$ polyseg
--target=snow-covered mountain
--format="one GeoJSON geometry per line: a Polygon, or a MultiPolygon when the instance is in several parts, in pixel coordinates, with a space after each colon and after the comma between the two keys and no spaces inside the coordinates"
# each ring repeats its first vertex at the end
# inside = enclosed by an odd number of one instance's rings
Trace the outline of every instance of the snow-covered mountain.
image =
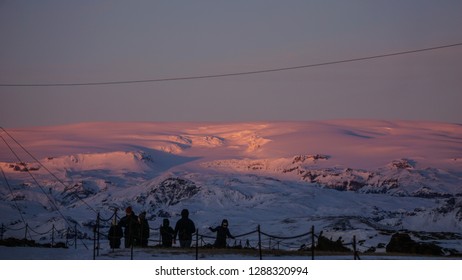
{"type": "MultiPolygon", "coordinates": [[[[252,231],[260,224],[263,231],[279,236],[292,236],[309,231],[312,225],[326,236],[335,239],[341,237],[348,241],[354,234],[361,242],[362,250],[372,247],[380,248],[389,241],[391,232],[402,230],[410,231],[416,239],[436,242],[447,248],[462,252],[462,126],[458,124],[402,121],[374,121],[343,120],[315,122],[201,123],[86,123],[62,126],[13,129],[1,132],[0,166],[6,176],[0,182],[0,222],[9,228],[20,227],[25,221],[34,232],[45,232],[51,228],[64,229],[76,222],[82,237],[91,236],[97,212],[104,218],[109,218],[117,208],[120,216],[126,206],[131,205],[137,213],[146,210],[151,228],[157,228],[166,217],[174,224],[183,208],[188,208],[201,233],[210,235],[207,227],[219,224],[223,218],[229,219],[231,232],[236,235],[252,231]]],[[[285,242],[286,248],[296,248],[308,241],[301,238],[285,242]]]]}

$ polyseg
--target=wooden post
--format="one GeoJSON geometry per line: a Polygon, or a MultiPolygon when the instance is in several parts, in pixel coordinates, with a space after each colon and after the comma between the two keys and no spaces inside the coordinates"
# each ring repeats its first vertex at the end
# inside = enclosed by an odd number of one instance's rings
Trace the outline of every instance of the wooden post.
{"type": "Polygon", "coordinates": [[[70,227],[68,227],[66,233],[66,243],[65,241],[66,247],[68,247],[70,231],[70,227]]]}
{"type": "Polygon", "coordinates": [[[133,231],[131,230],[130,238],[131,242],[130,240],[131,244],[131,258],[129,259],[133,260],[134,252],[134,242],[133,231]]]}
{"type": "Polygon", "coordinates": [[[93,260],[96,260],[96,245],[97,247],[96,242],[96,225],[94,225],[93,228],[93,234],[94,232],[93,241],[94,241],[93,244],[93,260]]]}
{"type": "Polygon", "coordinates": [[[197,228],[196,231],[196,260],[200,259],[199,258],[198,253],[198,248],[199,248],[198,244],[199,236],[199,232],[197,228]]]}
{"type": "Polygon", "coordinates": [[[311,229],[311,237],[312,241],[311,248],[312,260],[316,259],[315,258],[315,252],[314,254],[315,248],[315,235],[314,224],[311,229]]]}
{"type": "Polygon", "coordinates": [[[159,238],[158,242],[159,246],[162,246],[163,242],[162,244],[162,238],[161,229],[163,225],[162,223],[159,228],[159,238]]]}
{"type": "Polygon", "coordinates": [[[25,228],[24,243],[24,247],[26,247],[27,241],[28,226],[27,222],[25,228]]]}
{"type": "Polygon", "coordinates": [[[114,210],[114,221],[116,225],[117,223],[117,213],[118,209],[116,207],[114,210]]]}
{"type": "Polygon", "coordinates": [[[77,224],[75,224],[74,227],[74,248],[77,249],[77,224]]]}
{"type": "MultiPolygon", "coordinates": [[[[111,229],[113,225],[116,226],[117,226],[118,222],[117,221],[117,214],[118,208],[114,208],[114,212],[113,217],[114,217],[112,222],[111,223],[110,227],[111,229]]],[[[114,246],[112,249],[112,252],[116,251],[115,250],[114,246]]],[[[115,234],[117,234],[117,230],[116,229],[116,233],[112,233],[115,234]]],[[[110,237],[111,239],[114,237],[110,237]]]]}
{"type": "Polygon", "coordinates": [[[54,246],[54,239],[55,227],[53,223],[52,227],[52,231],[51,242],[51,248],[55,247],[54,246]]]}
{"type": "Polygon", "coordinates": [[[96,250],[97,256],[99,256],[100,244],[100,213],[98,212],[97,214],[96,229],[97,242],[96,246],[96,250]]]}
{"type": "Polygon", "coordinates": [[[360,260],[359,254],[357,250],[356,236],[354,234],[353,239],[353,248],[354,256],[354,260],[360,260]]]}
{"type": "Polygon", "coordinates": [[[261,261],[262,259],[262,251],[261,236],[261,231],[260,226],[259,224],[257,228],[258,234],[258,239],[259,253],[259,257],[261,261]]]}

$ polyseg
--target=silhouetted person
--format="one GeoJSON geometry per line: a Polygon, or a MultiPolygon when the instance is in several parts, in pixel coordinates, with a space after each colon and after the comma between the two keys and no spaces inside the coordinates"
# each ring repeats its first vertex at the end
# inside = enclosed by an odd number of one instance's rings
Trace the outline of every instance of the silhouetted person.
{"type": "Polygon", "coordinates": [[[146,219],[146,212],[142,212],[139,216],[138,218],[139,228],[139,240],[141,247],[147,247],[148,245],[148,241],[150,234],[150,229],[148,221],[146,219]]]}
{"type": "Polygon", "coordinates": [[[182,218],[178,220],[175,227],[174,234],[173,242],[176,243],[176,242],[177,235],[180,243],[180,247],[187,248],[191,247],[192,240],[192,236],[195,232],[196,230],[194,222],[190,219],[189,218],[189,212],[187,209],[183,209],[181,213],[182,218]]]}
{"type": "Polygon", "coordinates": [[[172,247],[172,245],[174,234],[174,230],[170,225],[170,223],[168,219],[164,219],[163,221],[163,225],[160,228],[160,232],[162,240],[162,246],[165,247],[172,247]]]}
{"type": "Polygon", "coordinates": [[[134,246],[137,238],[138,226],[139,228],[138,218],[135,214],[130,206],[126,208],[126,216],[122,217],[120,221],[119,222],[119,226],[123,228],[124,228],[124,242],[125,248],[130,248],[133,244],[134,246]]]}
{"type": "Polygon", "coordinates": [[[221,224],[221,225],[214,228],[210,227],[208,228],[213,232],[217,232],[216,239],[214,245],[214,247],[219,248],[226,248],[227,244],[226,239],[228,237],[234,239],[234,236],[232,236],[229,230],[228,225],[228,220],[224,219],[221,224]]]}
{"type": "Polygon", "coordinates": [[[121,238],[123,237],[123,233],[122,228],[118,225],[117,225],[115,221],[114,221],[111,226],[108,233],[108,237],[110,245],[110,248],[113,249],[120,248],[121,242],[121,238]]]}

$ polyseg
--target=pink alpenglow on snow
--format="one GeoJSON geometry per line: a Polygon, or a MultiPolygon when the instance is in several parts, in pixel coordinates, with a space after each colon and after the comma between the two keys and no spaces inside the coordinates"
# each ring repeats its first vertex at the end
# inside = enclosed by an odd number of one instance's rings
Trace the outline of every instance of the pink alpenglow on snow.
{"type": "MultiPolygon", "coordinates": [[[[460,235],[462,216],[462,125],[432,122],[359,120],[335,120],[329,121],[221,123],[82,123],[73,125],[9,129],[0,133],[9,145],[3,143],[0,152],[0,165],[7,179],[1,179],[0,208],[4,224],[9,228],[18,228],[25,220],[31,229],[37,232],[45,232],[53,228],[64,229],[75,223],[82,235],[92,236],[92,228],[97,212],[106,220],[117,210],[132,206],[135,213],[145,212],[151,228],[157,228],[166,217],[174,224],[183,209],[189,209],[190,215],[200,232],[206,232],[209,226],[220,223],[224,216],[233,221],[233,235],[238,236],[261,225],[265,232],[280,236],[293,236],[307,231],[307,225],[313,225],[328,238],[350,240],[354,235],[366,247],[384,251],[390,237],[386,232],[404,230],[420,233],[413,238],[433,241],[444,248],[445,255],[462,251],[462,244],[460,235]]],[[[284,243],[287,249],[301,246],[306,241],[301,238],[284,243]]],[[[156,230],[151,230],[151,242],[155,242],[156,230]]],[[[14,232],[10,230],[5,233],[6,237],[14,232]]]]}

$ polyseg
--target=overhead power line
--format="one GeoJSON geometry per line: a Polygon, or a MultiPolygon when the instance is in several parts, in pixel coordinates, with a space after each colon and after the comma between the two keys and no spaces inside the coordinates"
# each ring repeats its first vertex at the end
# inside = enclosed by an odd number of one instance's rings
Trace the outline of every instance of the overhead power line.
{"type": "Polygon", "coordinates": [[[68,87],[73,86],[88,86],[111,85],[127,84],[148,83],[173,81],[190,80],[206,79],[226,77],[250,75],[284,71],[324,66],[347,63],[391,57],[416,53],[432,51],[442,49],[462,46],[462,43],[456,43],[454,44],[442,45],[433,47],[396,52],[348,59],[331,61],[311,64],[276,68],[237,72],[229,73],[188,76],[160,78],[133,80],[110,81],[94,82],[70,83],[22,83],[0,84],[0,87],[57,87],[64,86],[68,87]]]}

